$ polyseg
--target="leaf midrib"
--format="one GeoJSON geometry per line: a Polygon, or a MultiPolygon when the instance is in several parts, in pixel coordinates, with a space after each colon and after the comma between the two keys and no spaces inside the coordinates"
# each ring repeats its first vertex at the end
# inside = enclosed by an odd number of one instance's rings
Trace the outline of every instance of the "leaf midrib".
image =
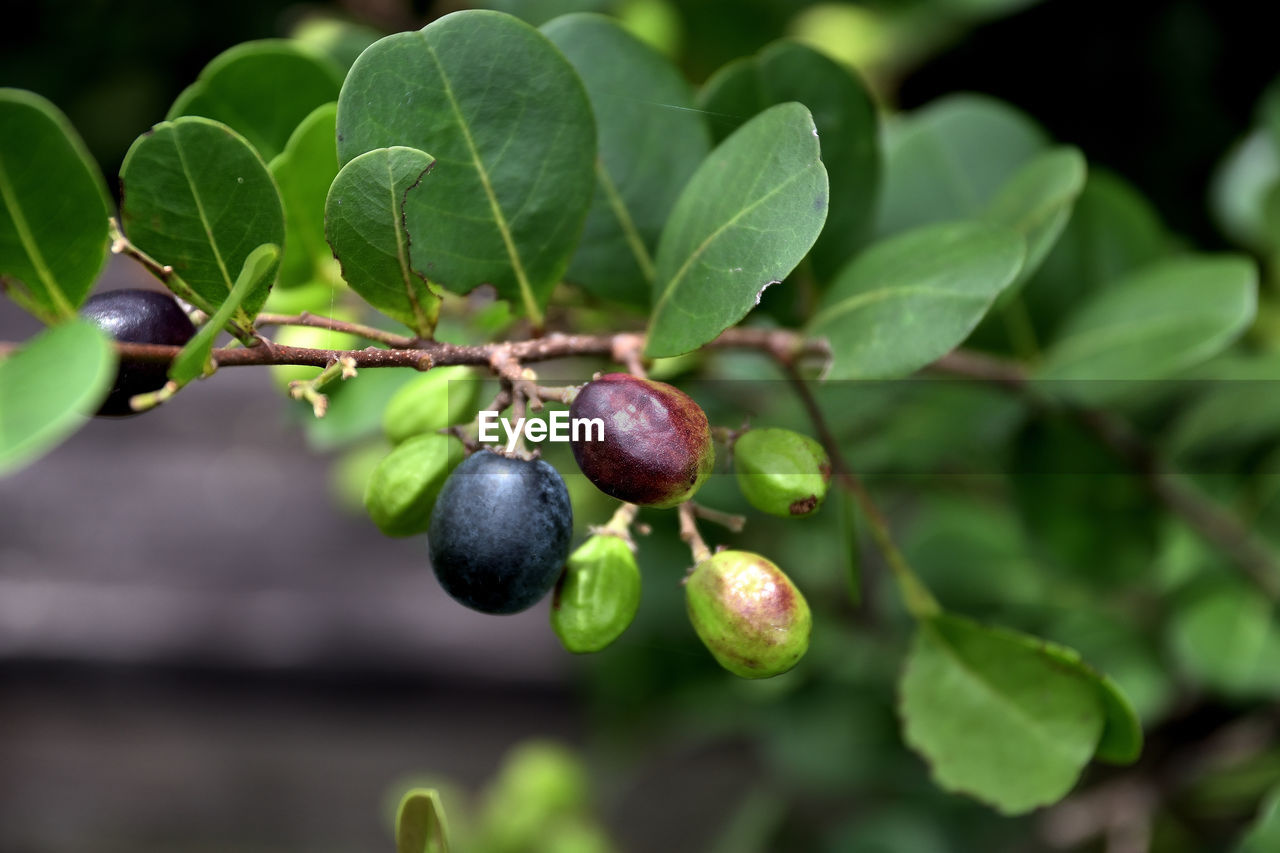
{"type": "Polygon", "coordinates": [[[40,280],[62,317],[74,317],[75,311],[62,291],[37,244],[19,204],[3,158],[0,156],[0,195],[11,215],[21,243],[30,258],[40,280]]]}
{"type": "MultiPolygon", "coordinates": [[[[1230,317],[1225,312],[1193,315],[1185,313],[1172,314],[1139,327],[1137,331],[1127,322],[1101,327],[1064,338],[1055,348],[1050,361],[1055,371],[1096,358],[1100,354],[1116,349],[1117,345],[1128,346],[1164,335],[1181,327],[1209,328],[1209,318],[1217,317],[1234,321],[1238,312],[1230,312],[1230,317]]],[[[1214,327],[1214,334],[1221,334],[1228,330],[1224,327],[1214,327]]]]}
{"type": "Polygon", "coordinates": [[[409,191],[420,182],[425,171],[397,198],[396,178],[391,157],[386,157],[386,163],[392,225],[392,229],[395,235],[397,260],[400,268],[403,287],[415,321],[415,333],[421,334],[428,328],[425,314],[412,285],[413,274],[410,267],[406,243],[406,230],[404,226],[404,204],[409,191]]]}
{"type": "Polygon", "coordinates": [[[651,289],[655,278],[654,263],[625,202],[618,190],[602,160],[597,159],[596,168],[599,184],[622,231],[627,244],[645,281],[646,289],[651,289]]]}
{"type": "Polygon", "coordinates": [[[816,328],[836,318],[848,313],[888,299],[906,297],[916,295],[930,295],[957,301],[968,301],[987,303],[994,299],[994,295],[977,295],[970,292],[956,291],[929,285],[902,285],[881,287],[858,294],[841,302],[829,309],[818,313],[814,318],[811,325],[816,328]]]}
{"type": "Polygon", "coordinates": [[[775,195],[813,171],[816,163],[811,161],[805,164],[803,168],[791,174],[766,193],[741,209],[737,213],[714,230],[692,251],[681,266],[668,282],[661,296],[655,305],[652,313],[655,318],[659,316],[671,296],[697,260],[706,252],[709,247],[740,220],[757,209],[775,195]]]}
{"type": "Polygon", "coordinates": [[[495,225],[501,236],[511,262],[526,312],[534,326],[541,327],[543,319],[522,261],[504,214],[500,206],[490,178],[471,134],[468,123],[457,100],[452,84],[438,55],[424,32],[419,29],[418,34],[439,75],[445,95],[455,118],[490,206],[495,225]]]}
{"type": "Polygon", "coordinates": [[[223,258],[206,213],[199,191],[189,168],[180,130],[176,125],[173,133],[174,145],[184,177],[186,181],[201,224],[226,287],[229,295],[235,285],[230,276],[223,258]]]}

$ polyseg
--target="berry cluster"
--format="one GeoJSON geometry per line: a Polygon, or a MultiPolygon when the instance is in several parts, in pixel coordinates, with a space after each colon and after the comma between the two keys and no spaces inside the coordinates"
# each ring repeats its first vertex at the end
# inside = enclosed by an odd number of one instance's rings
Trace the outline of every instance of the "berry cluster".
{"type": "MultiPolygon", "coordinates": [[[[624,503],[618,514],[570,554],[574,512],[563,478],[547,461],[480,448],[464,457],[462,442],[447,429],[458,420],[458,399],[440,391],[448,384],[431,373],[406,387],[388,408],[387,433],[398,444],[372,474],[364,500],[372,518],[386,535],[405,536],[427,532],[432,567],[444,591],[465,606],[491,615],[526,611],[555,589],[551,613],[552,628],[569,652],[597,652],[612,643],[631,623],[639,606],[641,579],[629,528],[638,507],[667,508],[687,504],[714,469],[715,449],[708,417],[691,397],[669,384],[622,373],[603,374],[576,390],[570,408],[571,418],[600,419],[605,425],[603,440],[573,439],[570,448],[581,471],[598,490],[624,503]]],[[[732,673],[749,678],[769,677],[792,669],[807,649],[812,617],[803,595],[777,565],[757,554],[729,549],[712,553],[698,542],[694,566],[685,578],[688,614],[696,632],[718,662],[732,673]]],[[[821,444],[782,428],[730,433],[736,478],[747,501],[763,512],[789,517],[809,516],[821,507],[831,470],[821,444]]],[[[126,290],[101,294],[88,300],[82,313],[119,341],[182,345],[195,334],[191,321],[172,296],[154,291],[126,290]]],[[[99,415],[131,415],[130,398],[165,385],[165,365],[125,361],[99,415]]]]}

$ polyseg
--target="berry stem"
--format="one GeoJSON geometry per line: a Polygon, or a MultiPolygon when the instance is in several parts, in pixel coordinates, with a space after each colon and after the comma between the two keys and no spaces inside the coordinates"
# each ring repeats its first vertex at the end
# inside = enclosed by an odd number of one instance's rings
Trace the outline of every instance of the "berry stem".
{"type": "Polygon", "coordinates": [[[694,560],[694,567],[690,567],[690,574],[695,566],[712,557],[712,552],[698,530],[695,509],[692,503],[686,502],[678,506],[680,538],[689,546],[694,560]]]}
{"type": "Polygon", "coordinates": [[[914,618],[922,620],[938,616],[943,609],[924,583],[910,566],[893,539],[889,523],[861,481],[849,467],[818,403],[804,378],[791,360],[782,360],[781,365],[810,418],[819,437],[831,460],[838,482],[852,494],[862,510],[879,550],[895,576],[905,605],[914,618]]]}
{"type": "Polygon", "coordinates": [[[722,526],[734,533],[741,533],[745,527],[747,519],[743,515],[727,513],[695,502],[689,502],[696,517],[722,526]]]}

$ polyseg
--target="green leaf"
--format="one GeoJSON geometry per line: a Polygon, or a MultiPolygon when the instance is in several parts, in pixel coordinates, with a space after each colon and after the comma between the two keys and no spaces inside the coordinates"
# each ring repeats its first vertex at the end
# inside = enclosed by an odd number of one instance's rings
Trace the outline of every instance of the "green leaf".
{"type": "Polygon", "coordinates": [[[1241,585],[1223,584],[1205,590],[1178,606],[1168,626],[1169,637],[1174,654],[1182,669],[1200,684],[1231,697],[1280,697],[1280,633],[1271,603],[1256,590],[1241,585]]]}
{"type": "Polygon", "coordinates": [[[74,320],[45,330],[0,361],[0,476],[12,473],[50,450],[84,424],[85,418],[95,412],[110,389],[114,380],[117,359],[112,341],[93,324],[86,321],[74,320]]]}
{"type": "Polygon", "coordinates": [[[101,173],[69,121],[54,105],[38,95],[23,90],[0,88],[0,281],[17,303],[47,324],[74,317],[104,265],[107,255],[110,206],[101,173]]]}
{"type": "Polygon", "coordinates": [[[217,334],[227,325],[246,297],[260,287],[264,279],[268,280],[279,258],[279,248],[272,244],[264,244],[257,247],[248,255],[231,291],[216,311],[175,358],[168,372],[169,379],[180,386],[184,385],[202,374],[207,364],[217,334]]]}
{"type": "Polygon", "coordinates": [[[448,832],[444,809],[437,789],[418,788],[407,792],[401,800],[396,817],[396,833],[397,853],[449,853],[448,832]]]}
{"type": "MultiPolygon", "coordinates": [[[[208,314],[214,314],[234,287],[234,278],[254,248],[266,242],[283,247],[285,230],[281,198],[266,166],[253,148],[238,134],[216,121],[198,117],[185,117],[161,123],[138,139],[128,151],[121,169],[123,227],[131,242],[159,262],[173,267],[191,293],[178,293],[208,314]]],[[[233,319],[243,332],[251,327],[252,319],[268,296],[273,276],[268,276],[245,298],[233,319]]]]}
{"type": "Polygon", "coordinates": [[[429,192],[411,193],[405,206],[405,223],[412,240],[413,267],[452,291],[465,293],[486,282],[496,287],[500,295],[519,304],[537,327],[551,291],[564,273],[577,242],[594,189],[595,128],[585,90],[569,62],[543,35],[515,18],[496,12],[469,10],[446,15],[418,31],[390,35],[368,48],[352,66],[338,102],[338,151],[343,163],[376,148],[407,146],[430,152],[441,162],[429,192]]]}
{"type": "Polygon", "coordinates": [[[1128,698],[1112,678],[1096,671],[1083,662],[1078,652],[1068,647],[1011,631],[1005,633],[1008,639],[1020,642],[1030,650],[1039,652],[1061,665],[1074,671],[1093,685],[1097,691],[1104,715],[1104,727],[1094,752],[1094,758],[1114,764],[1131,764],[1140,756],[1144,739],[1140,721],[1128,698]]]}
{"type": "Polygon", "coordinates": [[[1143,268],[1091,298],[1070,316],[1048,352],[1039,377],[1046,380],[1074,380],[1060,389],[1065,394],[1097,402],[1124,390],[1126,383],[1079,380],[1149,380],[1163,378],[1205,360],[1221,351],[1245,330],[1255,315],[1257,296],[1257,271],[1252,261],[1240,256],[1187,255],[1143,268]]]}
{"type": "Polygon", "coordinates": [[[300,20],[290,34],[294,40],[328,57],[344,73],[349,69],[361,52],[384,34],[371,27],[334,17],[312,14],[300,20]]]}
{"type": "Polygon", "coordinates": [[[340,67],[320,52],[294,40],[260,40],[239,44],[218,55],[203,69],[197,80],[180,93],[165,118],[171,121],[182,116],[201,116],[222,122],[241,134],[267,160],[281,152],[297,126],[317,107],[337,99],[343,77],[340,67]]]}
{"type": "Polygon", "coordinates": [[[349,161],[334,180],[325,203],[326,237],[349,285],[375,308],[408,325],[421,337],[432,336],[441,298],[412,264],[410,238],[403,225],[409,195],[436,192],[434,185],[417,191],[437,161],[422,151],[404,146],[370,151],[349,161]]]}
{"type": "Polygon", "coordinates": [[[1093,682],[1071,667],[1063,667],[1058,656],[1033,647],[1013,632],[983,627],[956,616],[944,615],[921,622],[900,683],[900,708],[906,742],[929,761],[936,782],[946,789],[970,794],[1007,814],[1018,814],[1059,800],[1070,790],[1095,751],[1105,726],[1102,698],[1093,682]]]}
{"type": "Polygon", "coordinates": [[[290,137],[283,152],[270,162],[269,169],[278,186],[285,215],[285,244],[288,248],[282,259],[279,282],[282,287],[301,285],[321,277],[323,266],[332,258],[325,237],[325,203],[330,186],[338,172],[336,141],[336,102],[319,107],[304,119],[290,137]]]}
{"type": "Polygon", "coordinates": [[[595,116],[598,138],[595,193],[578,248],[566,278],[603,297],[648,308],[654,281],[653,254],[662,228],[683,187],[710,150],[710,138],[702,115],[694,109],[690,86],[666,58],[608,18],[590,14],[575,14],[554,19],[541,30],[566,56],[583,80],[595,116]]]}
{"type": "Polygon", "coordinates": [[[1038,331],[1050,333],[1061,325],[1062,319],[1088,295],[1131,271],[1154,261],[1166,252],[1168,241],[1159,218],[1149,203],[1125,181],[1111,174],[1094,169],[1090,172],[1065,229],[1039,269],[1021,292],[1038,331]]]}
{"type": "Polygon", "coordinates": [[[828,183],[812,118],[804,105],[789,103],[771,107],[737,130],[706,159],[685,187],[662,233],[656,259],[655,297],[645,353],[652,357],[674,356],[697,348],[746,316],[768,286],[782,281],[809,251],[822,229],[827,213],[828,183]]]}
{"type": "Polygon", "coordinates": [[[945,97],[891,123],[886,134],[884,180],[876,229],[881,236],[923,224],[979,215],[1017,170],[1047,146],[1048,140],[1043,131],[1022,113],[995,99],[965,94],[945,97]]]}
{"type": "Polygon", "coordinates": [[[1239,245],[1258,251],[1263,251],[1280,243],[1280,235],[1271,231],[1266,220],[1265,211],[1267,195],[1280,179],[1280,153],[1276,148],[1280,144],[1266,128],[1257,128],[1235,145],[1215,172],[1210,188],[1210,208],[1221,230],[1239,245]]]}
{"type": "MultiPolygon", "coordinates": [[[[1071,147],[1053,148],[1034,157],[1019,169],[1000,189],[987,207],[984,218],[990,222],[1010,228],[1022,235],[1026,243],[1026,257],[1015,284],[1025,282],[1034,274],[1061,234],[1072,214],[1074,203],[1085,186],[1087,166],[1079,150],[1071,147]]],[[[1006,297],[1017,291],[1014,286],[1004,292],[1006,297]]]]}
{"type": "Polygon", "coordinates": [[[865,84],[845,67],[809,47],[795,42],[782,41],[769,45],[753,57],[739,59],[720,69],[702,88],[698,106],[709,112],[713,134],[718,142],[752,116],[773,105],[793,100],[804,104],[811,112],[817,129],[831,190],[830,207],[825,227],[812,252],[816,273],[824,280],[829,280],[852,254],[868,233],[878,197],[881,165],[877,109],[865,84]]]}
{"type": "Polygon", "coordinates": [[[1024,242],[1015,232],[979,222],[964,221],[922,227],[873,245],[847,266],[824,298],[810,326],[809,334],[829,339],[833,354],[828,379],[896,378],[906,376],[950,351],[967,337],[1003,288],[1009,285],[1022,266],[1024,242]]]}
{"type": "Polygon", "coordinates": [[[1280,354],[1269,353],[1262,355],[1216,360],[1204,366],[1203,373],[1210,377],[1202,394],[1183,410],[1167,433],[1165,445],[1172,455],[1203,454],[1215,451],[1250,450],[1274,443],[1280,435],[1280,396],[1273,393],[1275,379],[1280,378],[1280,354]]]}

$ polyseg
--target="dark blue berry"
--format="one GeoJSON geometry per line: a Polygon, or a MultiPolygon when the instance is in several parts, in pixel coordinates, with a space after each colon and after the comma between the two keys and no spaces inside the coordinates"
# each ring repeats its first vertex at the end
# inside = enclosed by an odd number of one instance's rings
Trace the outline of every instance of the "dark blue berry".
{"type": "MultiPolygon", "coordinates": [[[[195,335],[195,328],[184,311],[170,294],[150,290],[126,289],[95,294],[86,301],[80,313],[117,341],[182,346],[195,335]]],[[[138,394],[159,390],[166,383],[167,365],[158,363],[136,363],[121,359],[115,382],[97,415],[116,417],[136,414],[129,406],[129,399],[138,394]]]]}
{"type": "Polygon", "coordinates": [[[483,449],[459,464],[444,484],[432,512],[428,533],[430,556],[434,572],[447,593],[465,606],[482,612],[500,614],[521,612],[541,600],[554,586],[568,554],[573,522],[569,495],[560,474],[546,461],[511,458],[483,449]]]}

